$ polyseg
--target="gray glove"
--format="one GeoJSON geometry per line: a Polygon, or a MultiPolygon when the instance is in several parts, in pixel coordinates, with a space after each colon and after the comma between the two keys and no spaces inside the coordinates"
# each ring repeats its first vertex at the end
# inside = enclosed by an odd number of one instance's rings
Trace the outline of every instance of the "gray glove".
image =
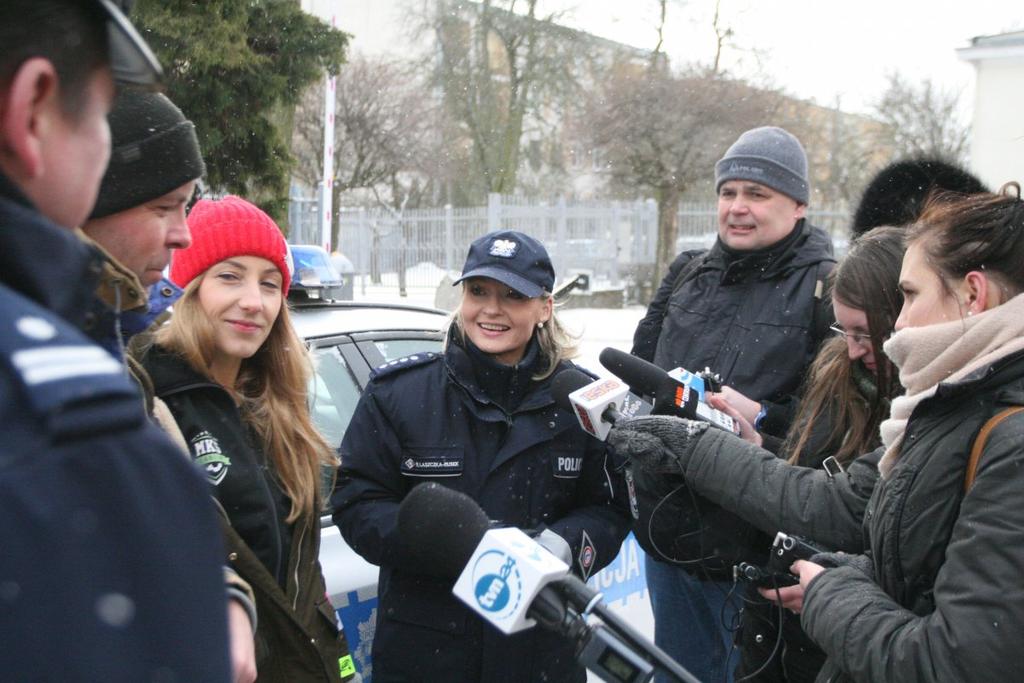
{"type": "Polygon", "coordinates": [[[540,545],[547,550],[553,555],[568,565],[572,566],[572,554],[571,547],[558,533],[546,528],[533,539],[540,545]]]}
{"type": "Polygon", "coordinates": [[[619,455],[626,457],[641,469],[654,473],[665,473],[682,474],[683,467],[700,438],[709,427],[708,423],[675,417],[650,415],[636,418],[616,424],[608,435],[607,441],[619,455]]]}
{"type": "Polygon", "coordinates": [[[852,567],[865,574],[868,578],[874,579],[874,569],[872,560],[869,556],[860,554],[850,554],[842,552],[824,552],[813,555],[810,559],[811,562],[818,564],[826,568],[852,567]]]}

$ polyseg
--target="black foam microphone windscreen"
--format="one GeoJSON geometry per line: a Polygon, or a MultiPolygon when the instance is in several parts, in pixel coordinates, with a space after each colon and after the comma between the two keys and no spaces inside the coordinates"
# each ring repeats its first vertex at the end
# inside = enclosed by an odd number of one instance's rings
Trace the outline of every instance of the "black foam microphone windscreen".
{"type": "Polygon", "coordinates": [[[635,393],[652,396],[658,395],[672,380],[663,369],[638,357],[611,347],[606,347],[599,355],[599,360],[604,367],[622,380],[632,388],[635,393]]]}
{"type": "Polygon", "coordinates": [[[568,395],[591,383],[595,380],[582,371],[571,368],[562,371],[555,376],[552,382],[551,389],[552,396],[558,405],[569,410],[574,410],[568,395]]]}
{"type": "Polygon", "coordinates": [[[465,494],[433,482],[426,482],[415,487],[407,494],[399,506],[397,526],[403,553],[418,564],[421,573],[452,579],[458,577],[490,525],[487,515],[472,498],[465,494]]]}

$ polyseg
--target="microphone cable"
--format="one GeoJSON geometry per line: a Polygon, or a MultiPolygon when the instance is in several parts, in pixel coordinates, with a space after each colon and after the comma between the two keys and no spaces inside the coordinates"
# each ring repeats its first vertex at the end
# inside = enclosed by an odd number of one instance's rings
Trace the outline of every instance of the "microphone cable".
{"type": "MultiPolygon", "coordinates": [[[[777,630],[775,643],[771,652],[759,668],[751,673],[735,679],[733,683],[739,683],[753,678],[757,676],[767,668],[775,658],[778,653],[783,640],[784,609],[781,605],[781,593],[777,581],[773,579],[773,588],[775,592],[777,602],[776,604],[778,617],[777,620],[777,630]]],[[[724,683],[729,679],[726,675],[724,683]]]]}

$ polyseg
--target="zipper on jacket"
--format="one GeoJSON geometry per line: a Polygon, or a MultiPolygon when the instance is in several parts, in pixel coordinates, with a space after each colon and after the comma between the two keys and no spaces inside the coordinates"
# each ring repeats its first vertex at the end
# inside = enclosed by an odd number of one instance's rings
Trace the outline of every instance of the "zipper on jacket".
{"type": "Polygon", "coordinates": [[[293,603],[293,611],[297,611],[297,605],[300,593],[299,576],[299,570],[302,560],[302,541],[307,528],[308,524],[303,524],[297,541],[293,542],[293,548],[296,555],[296,561],[293,576],[296,588],[293,603]]]}
{"type": "MultiPolygon", "coordinates": [[[[273,493],[267,480],[269,473],[269,466],[266,461],[268,455],[261,450],[253,449],[254,452],[258,452],[264,459],[264,463],[257,463],[259,478],[264,492],[271,507],[275,512],[275,516],[281,512],[278,508],[278,502],[273,493]]],[[[274,575],[276,581],[281,574],[281,568],[283,560],[283,545],[279,520],[275,519],[272,525],[276,559],[274,575]]],[[[249,428],[243,421],[244,438],[250,442],[249,428]]]]}

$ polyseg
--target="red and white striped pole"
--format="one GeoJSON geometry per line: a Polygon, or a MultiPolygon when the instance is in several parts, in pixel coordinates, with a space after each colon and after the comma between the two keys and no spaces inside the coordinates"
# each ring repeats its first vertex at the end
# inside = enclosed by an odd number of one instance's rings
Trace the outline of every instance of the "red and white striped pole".
{"type": "MultiPolygon", "coordinates": [[[[334,156],[335,109],[336,97],[336,78],[328,72],[325,77],[324,108],[324,140],[323,173],[321,199],[321,245],[329,254],[332,250],[331,229],[333,208],[334,156]]],[[[336,15],[331,16],[331,26],[337,28],[336,15]]]]}

